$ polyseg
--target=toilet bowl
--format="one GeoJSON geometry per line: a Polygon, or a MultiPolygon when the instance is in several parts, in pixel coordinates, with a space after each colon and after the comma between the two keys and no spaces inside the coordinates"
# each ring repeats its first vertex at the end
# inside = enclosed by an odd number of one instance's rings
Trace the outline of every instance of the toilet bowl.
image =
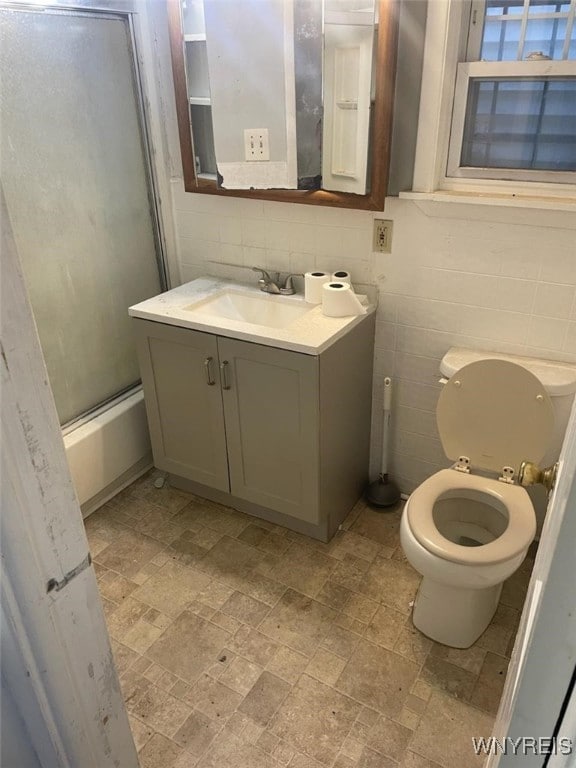
{"type": "Polygon", "coordinates": [[[413,609],[413,623],[420,631],[438,642],[457,648],[468,648],[489,625],[498,604],[503,582],[513,574],[523,561],[537,529],[533,506],[525,489],[516,485],[505,485],[497,480],[461,473],[448,469],[436,473],[413,493],[405,505],[400,530],[402,548],[412,566],[424,576],[413,609]]]}
{"type": "MultiPolygon", "coordinates": [[[[497,607],[503,584],[520,566],[536,533],[536,517],[530,497],[524,488],[517,484],[517,475],[522,461],[540,462],[555,434],[554,406],[543,383],[525,366],[499,356],[496,360],[487,353],[480,360],[477,353],[459,349],[450,351],[446,357],[457,355],[459,365],[440,393],[437,409],[437,424],[444,452],[455,462],[452,468],[441,470],[427,479],[411,494],[403,510],[400,534],[402,547],[409,562],[423,577],[414,604],[412,618],[415,627],[435,641],[457,648],[466,648],[473,644],[488,626],[497,607]]],[[[576,387],[576,373],[574,369],[570,395],[573,400],[576,387]]]]}

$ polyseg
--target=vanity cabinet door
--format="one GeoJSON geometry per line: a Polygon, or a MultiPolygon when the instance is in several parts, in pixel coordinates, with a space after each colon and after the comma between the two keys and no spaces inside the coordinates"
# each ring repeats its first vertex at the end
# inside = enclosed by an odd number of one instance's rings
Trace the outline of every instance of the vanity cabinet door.
{"type": "Polygon", "coordinates": [[[220,337],[218,345],[227,436],[231,491],[233,495],[289,516],[315,524],[319,522],[319,458],[319,412],[318,357],[220,337]]]}
{"type": "Polygon", "coordinates": [[[214,335],[138,319],[135,322],[139,358],[155,466],[180,476],[226,492],[230,490],[229,484],[224,419],[218,362],[217,340],[214,335]]]}

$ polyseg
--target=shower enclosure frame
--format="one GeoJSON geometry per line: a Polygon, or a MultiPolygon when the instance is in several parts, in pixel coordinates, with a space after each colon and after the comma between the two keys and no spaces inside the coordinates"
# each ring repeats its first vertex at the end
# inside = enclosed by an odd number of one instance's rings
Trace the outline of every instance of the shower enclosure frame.
{"type": "MultiPolygon", "coordinates": [[[[24,12],[44,12],[56,15],[110,18],[121,20],[126,24],[128,33],[128,42],[134,85],[134,91],[140,130],[139,138],[142,149],[147,185],[148,197],[159,279],[161,290],[167,290],[170,286],[166,254],[166,243],[163,217],[161,216],[158,173],[153,161],[153,144],[151,136],[151,122],[143,80],[143,58],[137,36],[134,16],[138,14],[138,0],[131,0],[132,9],[126,7],[127,3],[121,0],[93,3],[88,0],[83,3],[78,0],[69,3],[64,0],[56,0],[52,2],[33,3],[28,0],[0,0],[0,9],[13,10],[24,12]]],[[[73,431],[122,402],[142,389],[140,379],[61,425],[63,438],[70,435],[73,431]]]]}
{"type": "MultiPolygon", "coordinates": [[[[170,103],[166,83],[170,59],[162,37],[163,22],[156,3],[151,0],[78,0],[34,3],[29,0],[0,0],[0,7],[10,10],[72,15],[111,16],[125,24],[139,131],[138,139],[142,150],[160,291],[180,283],[180,269],[177,259],[177,247],[171,205],[171,180],[173,163],[166,128],[174,108],[170,103]]],[[[61,426],[69,464],[83,514],[87,516],[152,466],[152,457],[142,390],[138,379],[133,384],[108,397],[61,426]]]]}

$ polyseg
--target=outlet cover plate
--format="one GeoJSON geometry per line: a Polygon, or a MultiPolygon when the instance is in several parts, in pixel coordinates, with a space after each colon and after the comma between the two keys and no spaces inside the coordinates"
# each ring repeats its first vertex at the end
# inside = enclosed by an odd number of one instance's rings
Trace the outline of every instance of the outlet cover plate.
{"type": "Polygon", "coordinates": [[[265,128],[260,129],[244,129],[245,160],[249,162],[260,161],[270,161],[269,138],[269,131],[265,128]]]}
{"type": "Polygon", "coordinates": [[[392,251],[393,220],[374,219],[373,244],[373,252],[377,252],[390,254],[392,251]]]}

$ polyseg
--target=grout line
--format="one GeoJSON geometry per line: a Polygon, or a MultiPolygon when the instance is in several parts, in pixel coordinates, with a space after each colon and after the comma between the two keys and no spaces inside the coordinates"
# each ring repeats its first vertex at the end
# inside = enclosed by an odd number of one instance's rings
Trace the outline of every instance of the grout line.
{"type": "MultiPolygon", "coordinates": [[[[424,331],[431,333],[439,333],[460,336],[477,341],[486,342],[490,344],[496,343],[526,348],[526,341],[519,342],[511,341],[502,341],[502,339],[494,337],[480,337],[458,331],[459,332],[444,331],[436,329],[429,329],[423,326],[410,325],[399,323],[400,326],[424,331]]],[[[566,318],[556,318],[545,315],[533,315],[537,318],[558,320],[569,324],[570,320],[566,318]]],[[[441,360],[441,357],[430,358],[426,355],[410,353],[403,354],[409,354],[415,357],[421,357],[429,359],[441,360]]],[[[561,350],[538,347],[542,350],[561,354],[561,350]]],[[[519,314],[525,318],[530,318],[530,315],[522,315],[522,313],[514,313],[519,314]]],[[[494,351],[500,354],[507,354],[504,352],[494,351]]],[[[511,353],[518,356],[518,353],[511,353]]]]}
{"type": "Polygon", "coordinates": [[[426,270],[434,270],[440,272],[447,272],[455,274],[464,275],[472,277],[483,277],[500,281],[508,281],[536,283],[542,282],[539,277],[517,277],[508,275],[504,275],[500,273],[484,272],[473,272],[469,270],[465,270],[447,267],[443,267],[427,264],[419,264],[420,268],[426,270]]]}

